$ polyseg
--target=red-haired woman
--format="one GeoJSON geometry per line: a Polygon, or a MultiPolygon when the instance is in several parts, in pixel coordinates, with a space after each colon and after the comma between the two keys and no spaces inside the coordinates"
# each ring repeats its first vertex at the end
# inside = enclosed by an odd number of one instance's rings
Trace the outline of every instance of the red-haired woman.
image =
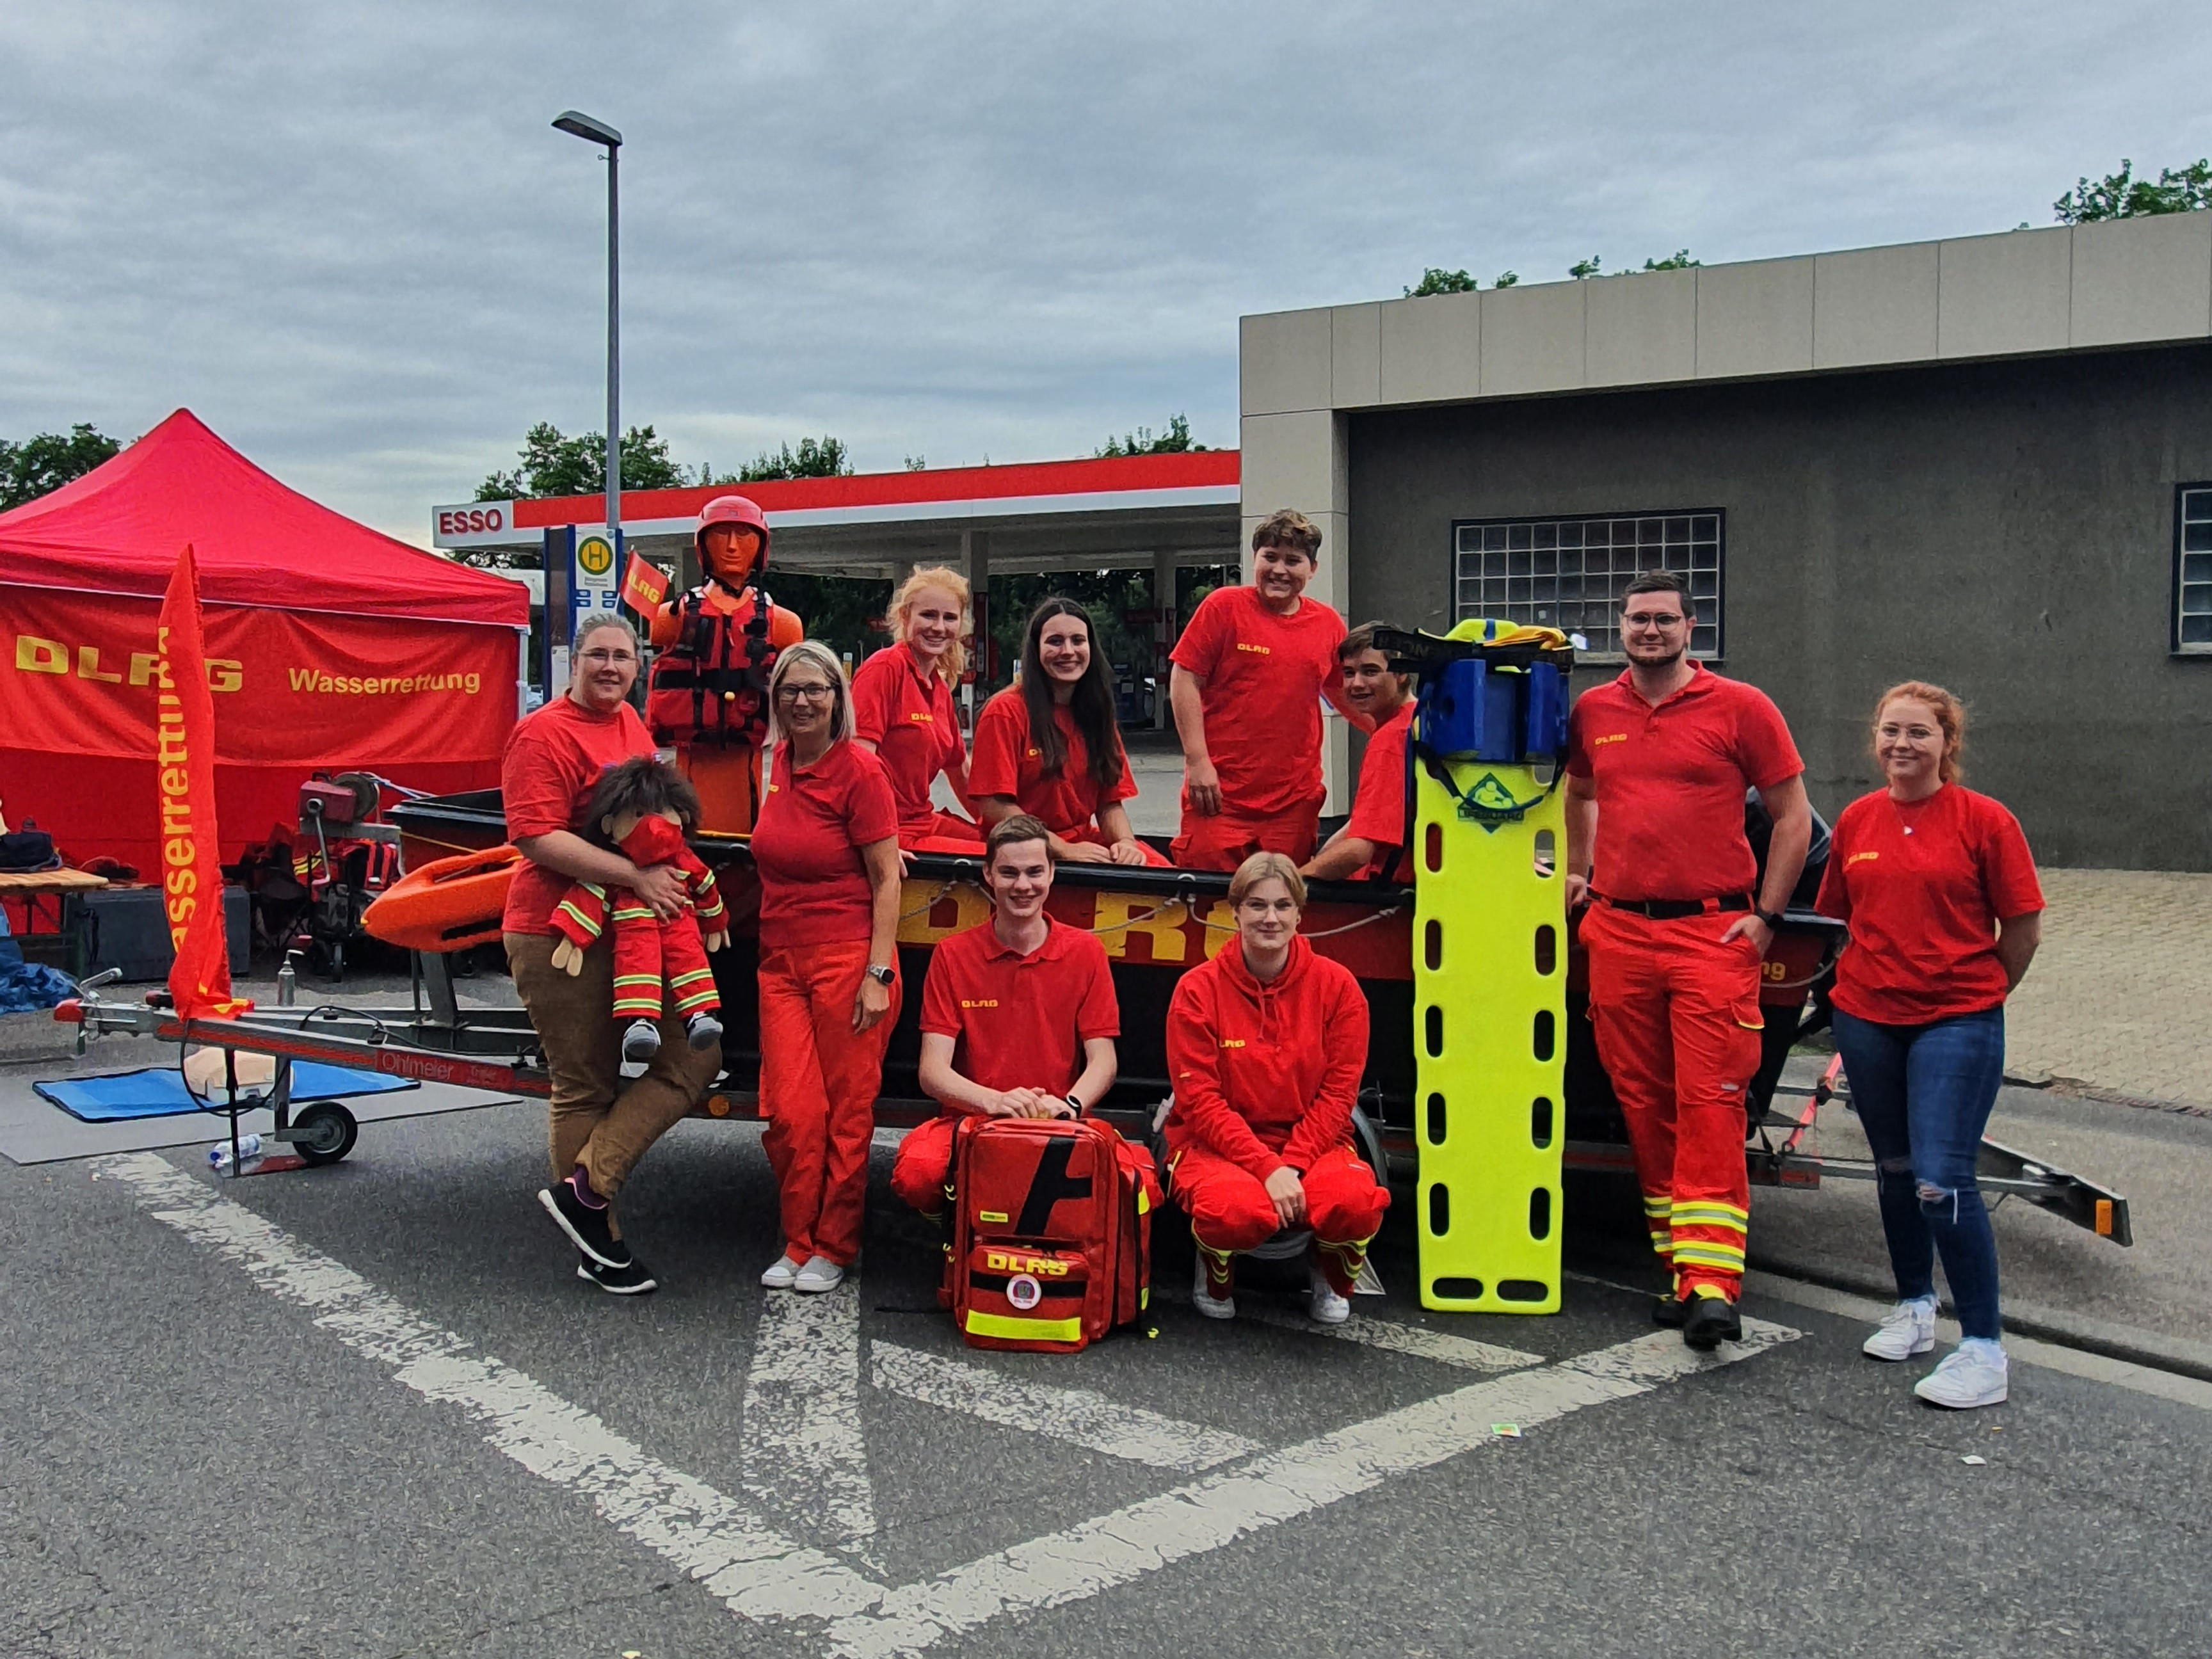
{"type": "Polygon", "coordinates": [[[1050,830],[1049,849],[1055,860],[1165,866],[1169,860],[1135,837],[1122,803],[1138,794],[1119,732],[1112,685],[1085,609],[1071,599],[1054,596],[1037,606],[1026,627],[1019,683],[993,697],[978,717],[967,782],[970,798],[987,827],[1021,812],[1037,817],[1050,830]]]}
{"type": "Polygon", "coordinates": [[[854,740],[850,694],[837,660],[818,642],[805,640],[781,652],[770,676],[771,755],[768,786],[750,845],[761,882],[759,922],[760,1091],[765,1148],[779,1185],[783,1254],[761,1277],[768,1288],[819,1292],[835,1290],[859,1252],[875,1099],[879,1091],[882,1060],[899,1007],[896,941],[901,888],[896,807],[879,760],[854,740]]]}
{"type": "Polygon", "coordinates": [[[2011,811],[1958,783],[1966,720],[1960,701],[1940,686],[1909,681],[1883,693],[1874,715],[1874,747],[1887,786],[1849,805],[1837,820],[1817,908],[1851,926],[1833,987],[1834,1033],[1857,1113],[1878,1164],[1878,1200],[1900,1302],[1863,1346],[1872,1358],[1903,1361],[1935,1346],[1934,1258],[1940,1255],[1965,1338],[1914,1389],[1923,1401],[1954,1409],[1997,1404],[2008,1396],[2008,1364],[2001,1340],[1997,1264],[1992,1227],[1976,1181],[1978,1145],[2003,1074],[2005,998],[2024,976],[2039,942],[2043,898],[2027,844],[2011,811]]]}
{"type": "Polygon", "coordinates": [[[935,808],[931,793],[937,777],[946,776],[960,799],[968,799],[968,759],[951,689],[965,669],[965,653],[961,636],[970,596],[967,583],[956,571],[937,566],[914,570],[895,595],[889,612],[895,643],[874,653],[852,678],[856,739],[881,759],[898,805],[900,845],[909,850],[980,850],[983,831],[965,817],[935,808]]]}
{"type": "Polygon", "coordinates": [[[1352,1146],[1352,1115],[1368,1052],[1369,1016],[1364,994],[1349,969],[1317,953],[1297,932],[1306,885],[1290,859],[1273,852],[1250,855],[1233,874],[1229,890],[1238,934],[1209,962],[1183,975],[1172,995],[1165,1033],[1175,1103],[1165,1127],[1171,1196],[1188,1212],[1199,1253],[1192,1305],[1205,1317],[1233,1318],[1233,1255],[1256,1248],[1284,1228],[1310,1228],[1316,1259],[1310,1265],[1310,1316],[1329,1325],[1347,1319],[1354,1283],[1390,1198],[1352,1146]]]}

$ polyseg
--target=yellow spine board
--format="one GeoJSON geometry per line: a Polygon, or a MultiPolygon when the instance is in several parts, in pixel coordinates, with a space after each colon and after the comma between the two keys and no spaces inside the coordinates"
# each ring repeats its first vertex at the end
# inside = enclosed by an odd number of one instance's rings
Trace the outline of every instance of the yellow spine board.
{"type": "Polygon", "coordinates": [[[1422,1306],[1438,1310],[1533,1314],[1559,1310],[1567,947],[1561,866],[1565,849],[1562,792],[1547,793],[1533,768],[1474,761],[1447,761],[1460,791],[1480,804],[1534,802],[1518,818],[1463,818],[1456,799],[1418,762],[1414,957],[1419,1256],[1422,1306]],[[1540,851],[1553,874],[1539,873],[1540,851]]]}

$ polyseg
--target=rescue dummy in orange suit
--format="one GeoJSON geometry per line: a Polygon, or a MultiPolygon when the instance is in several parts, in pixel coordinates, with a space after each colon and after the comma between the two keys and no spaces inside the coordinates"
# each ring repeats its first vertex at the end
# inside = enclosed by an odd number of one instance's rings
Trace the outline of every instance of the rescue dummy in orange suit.
{"type": "Polygon", "coordinates": [[[770,534],[763,510],[745,496],[726,495],[708,501],[701,514],[694,541],[707,581],[660,605],[649,624],[649,641],[659,652],[649,679],[645,719],[657,743],[675,748],[677,770],[692,785],[702,804],[698,827],[719,834],[750,834],[760,800],[760,751],[768,723],[767,678],[778,652],[804,637],[802,619],[774,604],[753,580],[767,567],[770,534]]]}

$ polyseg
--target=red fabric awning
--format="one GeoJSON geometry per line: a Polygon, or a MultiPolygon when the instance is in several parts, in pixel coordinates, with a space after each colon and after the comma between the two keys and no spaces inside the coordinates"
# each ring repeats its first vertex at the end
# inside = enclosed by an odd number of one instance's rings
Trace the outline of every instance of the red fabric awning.
{"type": "Polygon", "coordinates": [[[0,515],[0,584],[159,598],[185,543],[196,546],[204,603],[527,628],[528,593],[520,584],[442,559],[353,521],[285,486],[224,442],[188,410],[179,409],[115,458],[60,489],[0,515]]]}

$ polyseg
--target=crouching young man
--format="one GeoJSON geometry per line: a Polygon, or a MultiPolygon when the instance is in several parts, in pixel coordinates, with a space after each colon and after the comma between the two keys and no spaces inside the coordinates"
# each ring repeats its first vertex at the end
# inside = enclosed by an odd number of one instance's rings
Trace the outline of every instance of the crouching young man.
{"type": "Polygon", "coordinates": [[[909,1133],[899,1148],[890,1180],[895,1194],[933,1220],[946,1212],[956,1123],[962,1115],[1071,1117],[1099,1103],[1115,1079],[1118,1006],[1105,951],[1095,935],[1054,921],[1044,913],[1054,877],[1048,829],[1032,815],[1015,814],[994,825],[988,838],[984,882],[995,906],[991,921],[947,939],[936,947],[926,979],[921,1011],[920,1085],[940,1106],[940,1116],[909,1133]]]}
{"type": "Polygon", "coordinates": [[[1391,1198],[1353,1148],[1352,1118],[1368,1052],[1370,1020],[1364,994],[1349,969],[1317,953],[1297,932],[1306,890],[1297,868],[1281,854],[1261,852],[1243,861],[1228,888],[1238,933],[1212,960],[1182,976],[1170,1002],[1166,1040],[1175,1103],[1165,1127],[1170,1196],[1188,1215],[1198,1255],[1193,1306],[1206,1318],[1233,1318],[1233,1259],[1287,1228],[1310,1230],[1310,1314],[1324,1325],[1343,1322],[1365,1254],[1391,1198]]]}

